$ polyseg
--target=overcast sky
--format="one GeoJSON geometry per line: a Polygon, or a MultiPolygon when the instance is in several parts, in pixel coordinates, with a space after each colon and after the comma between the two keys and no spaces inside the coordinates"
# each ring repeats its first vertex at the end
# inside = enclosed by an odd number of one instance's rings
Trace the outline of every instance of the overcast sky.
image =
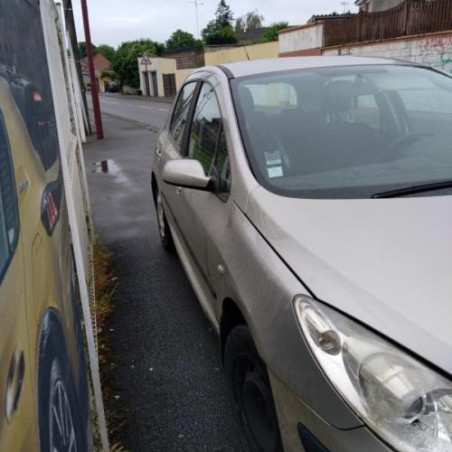
{"type": "MultiPolygon", "coordinates": [[[[87,0],[89,9],[92,39],[94,44],[108,44],[117,47],[121,42],[141,38],[149,38],[155,41],[164,42],[178,28],[188,31],[197,37],[196,10],[194,1],[186,0],[87,0]]],[[[344,11],[343,0],[227,0],[227,4],[230,6],[235,18],[255,9],[265,18],[264,25],[279,21],[286,21],[293,25],[303,24],[314,14],[321,14],[344,11]]],[[[198,0],[199,27],[201,31],[214,16],[219,0],[198,0]]],[[[83,30],[79,0],[73,0],[79,42],[85,40],[83,30]]],[[[348,0],[348,8],[355,10],[354,0],[348,0]]]]}

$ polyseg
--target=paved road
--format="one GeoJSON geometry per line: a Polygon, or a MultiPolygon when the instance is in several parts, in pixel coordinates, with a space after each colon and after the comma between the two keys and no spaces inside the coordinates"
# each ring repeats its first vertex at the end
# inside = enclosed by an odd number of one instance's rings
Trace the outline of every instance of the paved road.
{"type": "MultiPolygon", "coordinates": [[[[156,101],[152,101],[148,99],[131,96],[124,96],[113,94],[105,94],[100,96],[101,109],[103,113],[138,122],[150,127],[152,130],[159,130],[165,123],[171,107],[171,103],[156,101]]],[[[91,106],[91,100],[89,95],[88,98],[89,103],[91,106]]]]}
{"type": "MultiPolygon", "coordinates": [[[[199,306],[177,257],[164,251],[160,245],[154,208],[152,204],[149,183],[155,137],[155,133],[136,123],[104,115],[106,139],[102,141],[92,140],[85,148],[89,184],[97,232],[114,255],[114,265],[118,279],[116,298],[116,310],[109,330],[101,334],[110,334],[115,358],[109,376],[118,388],[117,395],[107,402],[116,405],[127,421],[119,430],[125,448],[131,452],[189,451],[194,452],[244,452],[248,450],[241,432],[234,418],[223,375],[217,336],[199,306]],[[96,162],[108,158],[111,170],[107,175],[96,171],[96,162]]],[[[124,111],[136,120],[146,110],[139,108],[143,101],[124,100],[124,104],[112,104],[112,112],[122,115],[124,111]],[[130,106],[136,102],[135,110],[130,106]]],[[[163,112],[149,112],[149,122],[157,124],[163,112]]],[[[104,105],[112,101],[103,99],[104,105]]]]}

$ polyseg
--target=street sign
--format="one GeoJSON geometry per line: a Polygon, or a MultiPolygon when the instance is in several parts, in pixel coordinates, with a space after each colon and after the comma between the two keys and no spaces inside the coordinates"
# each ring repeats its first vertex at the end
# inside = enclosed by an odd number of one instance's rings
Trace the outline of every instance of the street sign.
{"type": "Polygon", "coordinates": [[[145,53],[141,59],[141,65],[148,65],[152,64],[151,61],[150,57],[146,54],[145,53]]]}

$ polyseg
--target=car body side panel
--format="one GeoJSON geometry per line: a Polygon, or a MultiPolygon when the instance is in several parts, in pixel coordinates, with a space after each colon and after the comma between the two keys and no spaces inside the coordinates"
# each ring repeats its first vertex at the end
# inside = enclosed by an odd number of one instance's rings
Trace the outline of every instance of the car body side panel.
{"type": "MultiPolygon", "coordinates": [[[[18,450],[22,451],[29,450],[29,443],[37,443],[35,417],[31,414],[36,412],[34,396],[33,365],[34,357],[29,342],[27,316],[27,304],[32,294],[26,286],[26,267],[25,254],[27,243],[27,224],[20,216],[20,212],[27,201],[27,193],[28,189],[25,184],[24,189],[18,193],[19,237],[13,256],[5,275],[0,285],[0,329],[2,337],[0,341],[0,451],[18,450]],[[22,387],[19,393],[18,364],[21,359],[24,363],[24,370],[22,387]],[[14,404],[15,394],[20,394],[14,404]],[[8,419],[8,411],[12,413],[8,419]],[[13,409],[11,404],[16,405],[13,409]]],[[[13,145],[17,143],[16,138],[22,138],[16,126],[17,113],[13,104],[8,102],[1,94],[6,90],[4,85],[0,82],[0,104],[10,147],[16,185],[20,183],[27,173],[25,163],[20,155],[15,155],[13,145]]]]}
{"type": "Polygon", "coordinates": [[[37,436],[34,413],[34,390],[32,369],[29,363],[33,361],[28,344],[28,329],[26,321],[26,298],[23,275],[23,248],[20,244],[16,250],[8,272],[2,282],[0,293],[1,298],[0,309],[0,329],[5,339],[0,342],[0,405],[0,451],[28,451],[31,443],[37,444],[37,436]],[[18,372],[20,359],[25,363],[22,386],[19,388],[18,372]],[[14,399],[20,390],[16,404],[14,399]]]}
{"type": "Polygon", "coordinates": [[[225,213],[212,215],[205,232],[209,244],[208,258],[211,280],[216,292],[217,298],[216,314],[220,317],[223,300],[230,298],[238,305],[252,333],[260,354],[270,369],[322,417],[330,423],[342,429],[353,428],[361,424],[325,378],[313,358],[299,329],[292,306],[293,297],[298,293],[308,294],[302,285],[264,240],[242,212],[232,201],[225,213]],[[218,263],[224,266],[224,273],[220,274],[217,270],[218,263]]]}
{"type": "MultiPolygon", "coordinates": [[[[24,348],[26,381],[30,384],[29,389],[25,384],[19,407],[25,411],[24,420],[17,416],[17,420],[6,426],[13,440],[8,447],[3,447],[2,441],[8,441],[8,435],[0,433],[0,450],[22,450],[19,445],[24,440],[24,451],[38,450],[39,445],[37,428],[39,415],[37,404],[37,379],[39,364],[39,340],[42,320],[50,308],[58,312],[64,334],[65,344],[74,385],[80,400],[87,400],[88,395],[86,385],[81,379],[87,377],[85,368],[81,371],[80,367],[85,362],[81,359],[74,328],[76,319],[72,299],[72,259],[70,234],[64,195],[54,203],[58,213],[56,221],[50,231],[44,223],[46,212],[42,201],[47,187],[62,184],[60,163],[58,158],[46,172],[34,149],[22,117],[10,95],[8,85],[0,80],[0,102],[10,143],[18,190],[22,262],[20,270],[11,265],[5,277],[22,278],[23,294],[9,295],[3,283],[0,288],[0,310],[6,301],[16,299],[15,308],[18,312],[0,313],[0,322],[5,321],[14,328],[15,333],[24,343],[20,348],[24,348]],[[26,326],[23,326],[20,319],[14,320],[23,307],[26,326]],[[23,306],[19,304],[23,297],[23,306]]],[[[5,338],[14,337],[13,333],[7,333],[7,327],[2,325],[2,337],[0,346],[4,346],[5,338]]],[[[8,375],[8,362],[1,360],[0,365],[0,373],[2,377],[8,375]]],[[[2,392],[4,385],[0,381],[0,404],[4,403],[2,392]]],[[[4,405],[0,409],[1,414],[4,405]]]]}

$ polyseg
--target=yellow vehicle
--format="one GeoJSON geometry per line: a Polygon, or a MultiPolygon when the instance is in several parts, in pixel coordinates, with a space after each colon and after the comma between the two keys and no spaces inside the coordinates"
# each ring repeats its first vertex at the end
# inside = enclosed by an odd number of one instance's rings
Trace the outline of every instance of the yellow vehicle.
{"type": "MultiPolygon", "coordinates": [[[[79,318],[77,292],[62,175],[55,131],[50,120],[44,119],[39,110],[43,99],[37,88],[32,94],[37,106],[31,116],[23,112],[13,94],[17,84],[0,76],[0,452],[52,452],[56,451],[81,452],[91,450],[88,389],[84,354],[83,333],[79,318]],[[40,139],[47,143],[39,150],[36,144],[40,139]]],[[[45,111],[50,111],[54,121],[53,105],[45,111]]]]}

